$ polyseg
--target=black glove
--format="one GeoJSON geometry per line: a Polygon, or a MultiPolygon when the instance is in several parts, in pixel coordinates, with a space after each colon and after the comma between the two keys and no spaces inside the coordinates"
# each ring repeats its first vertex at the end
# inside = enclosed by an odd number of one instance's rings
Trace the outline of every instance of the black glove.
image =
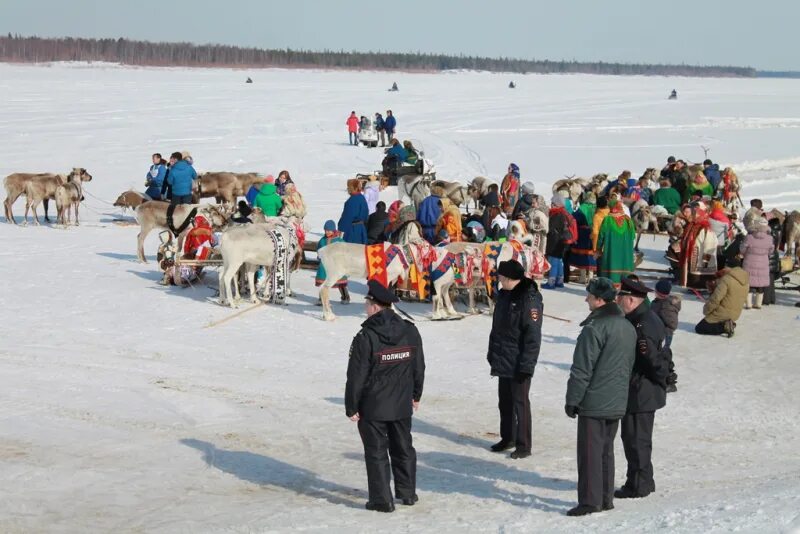
{"type": "Polygon", "coordinates": [[[577,406],[569,405],[565,405],[565,412],[567,416],[571,418],[575,418],[577,416],[578,412],[578,408],[577,406]]]}
{"type": "Polygon", "coordinates": [[[517,383],[521,384],[532,377],[532,374],[528,373],[521,372],[517,372],[514,377],[514,379],[517,383]]]}

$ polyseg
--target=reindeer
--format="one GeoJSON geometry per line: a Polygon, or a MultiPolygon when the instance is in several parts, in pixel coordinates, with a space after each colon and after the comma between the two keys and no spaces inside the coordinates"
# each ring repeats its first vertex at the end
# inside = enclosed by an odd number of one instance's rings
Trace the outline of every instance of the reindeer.
{"type": "Polygon", "coordinates": [[[152,200],[146,195],[133,190],[129,190],[119,195],[113,205],[116,207],[120,207],[124,209],[134,209],[147,201],[152,200]]]}
{"type": "Polygon", "coordinates": [[[786,214],[785,219],[783,223],[782,242],[785,246],[785,256],[794,257],[795,265],[800,264],[800,211],[796,210],[786,214]]]}
{"type": "Polygon", "coordinates": [[[593,176],[589,181],[587,189],[593,193],[594,193],[596,198],[602,196],[604,191],[608,184],[608,174],[604,173],[600,173],[593,176]]]}
{"type": "Polygon", "coordinates": [[[563,179],[557,180],[553,185],[552,189],[554,194],[560,191],[566,191],[568,196],[574,204],[580,199],[585,189],[589,184],[588,180],[581,178],[576,178],[574,176],[567,176],[563,179]]]}
{"type": "MultiPolygon", "coordinates": [[[[58,175],[51,173],[40,173],[36,174],[30,173],[14,173],[7,176],[4,180],[4,186],[6,193],[6,198],[4,202],[4,213],[6,218],[6,222],[16,224],[12,210],[13,205],[19,197],[25,194],[26,190],[27,184],[34,179],[39,179],[45,177],[54,177],[58,175]]],[[[51,222],[48,215],[49,199],[45,197],[44,201],[45,217],[45,222],[51,222]]]]}
{"type": "Polygon", "coordinates": [[[72,180],[91,181],[93,177],[83,168],[74,168],[68,176],[58,175],[38,175],[33,177],[26,183],[25,190],[26,199],[25,224],[27,224],[27,220],[29,209],[33,212],[35,223],[38,227],[40,223],[38,217],[37,210],[38,204],[47,199],[51,199],[55,200],[55,194],[58,187],[72,180]]]}
{"type": "Polygon", "coordinates": [[[639,252],[639,242],[643,233],[651,230],[658,232],[659,230],[657,217],[653,214],[649,205],[643,200],[637,200],[631,207],[631,217],[635,227],[637,236],[634,249],[635,252],[639,252]]]}
{"type": "Polygon", "coordinates": [[[450,182],[442,180],[437,180],[431,183],[431,188],[438,187],[444,192],[444,196],[448,198],[455,206],[460,207],[462,204],[467,206],[469,197],[468,186],[465,186],[458,182],[450,182]]]}
{"type": "Polygon", "coordinates": [[[474,202],[475,208],[478,208],[479,202],[489,191],[489,186],[498,184],[492,180],[482,176],[477,176],[468,184],[467,189],[468,194],[474,202]]]}
{"type": "Polygon", "coordinates": [[[75,225],[79,226],[79,206],[83,196],[82,189],[82,180],[73,173],[68,178],[67,183],[58,186],[55,193],[55,198],[57,210],[57,220],[59,224],[67,225],[71,218],[71,212],[74,208],[75,218],[75,225]]]}
{"type": "Polygon", "coordinates": [[[398,194],[399,198],[403,203],[412,205],[418,208],[421,202],[430,195],[430,186],[431,180],[420,175],[410,175],[398,178],[398,194]]]}

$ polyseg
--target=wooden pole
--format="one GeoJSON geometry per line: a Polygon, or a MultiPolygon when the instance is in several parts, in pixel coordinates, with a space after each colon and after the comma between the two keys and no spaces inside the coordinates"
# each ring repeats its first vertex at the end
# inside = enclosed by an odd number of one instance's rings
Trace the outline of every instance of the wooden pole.
{"type": "Polygon", "coordinates": [[[572,321],[568,319],[562,318],[559,317],[546,314],[543,314],[543,316],[549,318],[557,320],[564,322],[571,323],[572,321]]]}
{"type": "Polygon", "coordinates": [[[255,309],[265,304],[263,302],[259,302],[245,309],[235,313],[225,318],[215,322],[210,323],[203,328],[211,328],[222,324],[255,309]]]}

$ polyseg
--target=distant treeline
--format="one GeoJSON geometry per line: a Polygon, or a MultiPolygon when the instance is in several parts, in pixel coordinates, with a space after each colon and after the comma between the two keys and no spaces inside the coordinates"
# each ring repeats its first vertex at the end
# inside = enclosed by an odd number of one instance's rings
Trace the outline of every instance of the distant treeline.
{"type": "Polygon", "coordinates": [[[125,39],[43,38],[8,35],[0,38],[0,61],[15,62],[92,61],[116,62],[133,65],[211,67],[299,67],[425,71],[470,70],[522,73],[580,73],[614,75],[659,75],[705,77],[754,77],[758,74],[754,68],[721,66],[659,65],[595,62],[559,61],[445,55],[441,54],[289,50],[274,50],[210,44],[173,43],[138,41],[125,39]]]}
{"type": "Polygon", "coordinates": [[[795,79],[800,78],[800,71],[757,71],[757,77],[764,78],[790,78],[795,79]]]}

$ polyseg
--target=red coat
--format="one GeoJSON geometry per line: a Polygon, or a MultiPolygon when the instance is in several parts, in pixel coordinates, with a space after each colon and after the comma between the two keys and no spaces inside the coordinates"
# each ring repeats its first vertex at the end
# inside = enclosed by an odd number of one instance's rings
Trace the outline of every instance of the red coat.
{"type": "Polygon", "coordinates": [[[357,133],[359,128],[359,121],[358,117],[352,115],[348,117],[346,122],[348,129],[349,133],[357,133]]]}
{"type": "Polygon", "coordinates": [[[210,255],[213,238],[213,232],[207,221],[203,218],[198,216],[195,220],[195,227],[187,235],[184,245],[184,255],[191,256],[199,260],[204,260],[210,255]]]}

